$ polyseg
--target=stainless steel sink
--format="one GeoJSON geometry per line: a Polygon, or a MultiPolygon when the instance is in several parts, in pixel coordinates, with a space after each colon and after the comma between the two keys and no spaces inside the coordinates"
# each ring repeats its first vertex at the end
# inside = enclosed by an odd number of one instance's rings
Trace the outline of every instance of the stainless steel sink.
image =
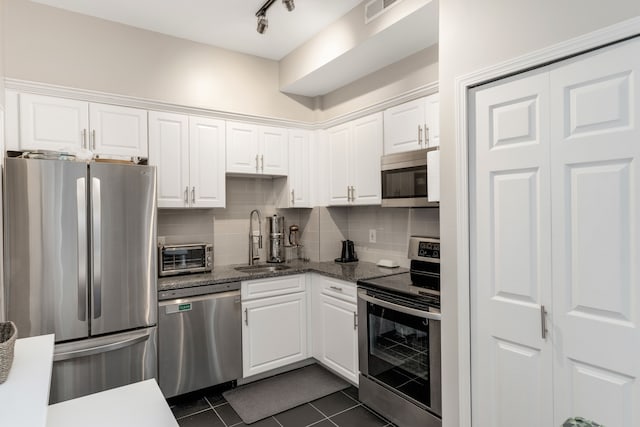
{"type": "Polygon", "coordinates": [[[237,267],[236,266],[235,270],[246,273],[251,274],[258,274],[269,273],[286,270],[290,269],[290,266],[279,264],[271,265],[267,265],[261,264],[259,265],[253,265],[237,267]]]}

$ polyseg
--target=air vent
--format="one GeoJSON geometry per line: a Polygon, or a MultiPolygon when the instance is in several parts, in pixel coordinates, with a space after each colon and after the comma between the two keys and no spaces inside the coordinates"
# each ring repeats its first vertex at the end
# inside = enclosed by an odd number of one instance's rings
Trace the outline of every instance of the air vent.
{"type": "Polygon", "coordinates": [[[383,14],[392,6],[398,3],[403,0],[372,0],[365,5],[365,24],[367,24],[373,20],[379,17],[383,14]]]}

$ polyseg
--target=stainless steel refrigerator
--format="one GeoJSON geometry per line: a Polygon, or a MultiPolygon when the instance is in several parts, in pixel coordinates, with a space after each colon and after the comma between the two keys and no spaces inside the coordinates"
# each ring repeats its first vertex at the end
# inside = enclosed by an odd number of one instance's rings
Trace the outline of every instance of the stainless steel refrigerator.
{"type": "Polygon", "coordinates": [[[7,318],[16,322],[19,338],[54,333],[56,341],[50,398],[52,403],[155,377],[157,371],[156,186],[155,167],[141,165],[14,158],[6,158],[4,179],[5,295],[7,318]]]}

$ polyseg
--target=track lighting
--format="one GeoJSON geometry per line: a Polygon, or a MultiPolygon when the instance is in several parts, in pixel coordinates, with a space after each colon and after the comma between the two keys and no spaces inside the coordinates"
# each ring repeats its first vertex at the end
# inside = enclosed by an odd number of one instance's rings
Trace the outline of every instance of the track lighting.
{"type": "Polygon", "coordinates": [[[261,34],[263,34],[268,27],[268,18],[267,20],[266,15],[263,14],[258,16],[257,27],[257,32],[261,34]]]}
{"type": "Polygon", "coordinates": [[[293,11],[295,8],[294,0],[283,0],[282,2],[286,7],[289,12],[293,11]]]}
{"type": "MultiPolygon", "coordinates": [[[[266,0],[259,10],[257,11],[255,15],[257,18],[257,32],[261,34],[265,32],[268,27],[268,20],[266,16],[267,11],[273,4],[277,0],[266,0]]],[[[295,8],[294,0],[282,0],[283,5],[287,8],[288,11],[293,11],[295,8]]]]}

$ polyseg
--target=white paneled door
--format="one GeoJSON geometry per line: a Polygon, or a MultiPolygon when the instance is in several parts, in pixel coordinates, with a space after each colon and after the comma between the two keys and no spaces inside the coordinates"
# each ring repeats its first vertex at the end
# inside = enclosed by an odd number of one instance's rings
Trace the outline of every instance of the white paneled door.
{"type": "Polygon", "coordinates": [[[640,426],[640,278],[638,273],[640,238],[640,112],[640,39],[634,39],[475,90],[470,97],[476,113],[472,116],[473,141],[470,149],[471,231],[472,425],[479,427],[529,426],[534,427],[561,426],[569,417],[583,417],[607,426],[632,427],[640,426]]]}
{"type": "Polygon", "coordinates": [[[555,339],[556,411],[555,426],[570,416],[579,415],[608,426],[640,427],[640,280],[638,268],[640,261],[640,112],[640,39],[616,47],[587,55],[551,72],[551,136],[553,143],[551,162],[553,216],[552,220],[553,286],[553,312],[555,339]]]}
{"type": "Polygon", "coordinates": [[[476,208],[472,229],[472,279],[472,365],[473,425],[480,427],[533,427],[552,426],[552,356],[550,340],[541,336],[541,309],[551,298],[550,252],[544,248],[550,248],[550,218],[548,121],[544,112],[548,110],[548,77],[545,73],[480,91],[476,98],[476,116],[475,171],[470,172],[476,177],[472,203],[476,208]]]}

